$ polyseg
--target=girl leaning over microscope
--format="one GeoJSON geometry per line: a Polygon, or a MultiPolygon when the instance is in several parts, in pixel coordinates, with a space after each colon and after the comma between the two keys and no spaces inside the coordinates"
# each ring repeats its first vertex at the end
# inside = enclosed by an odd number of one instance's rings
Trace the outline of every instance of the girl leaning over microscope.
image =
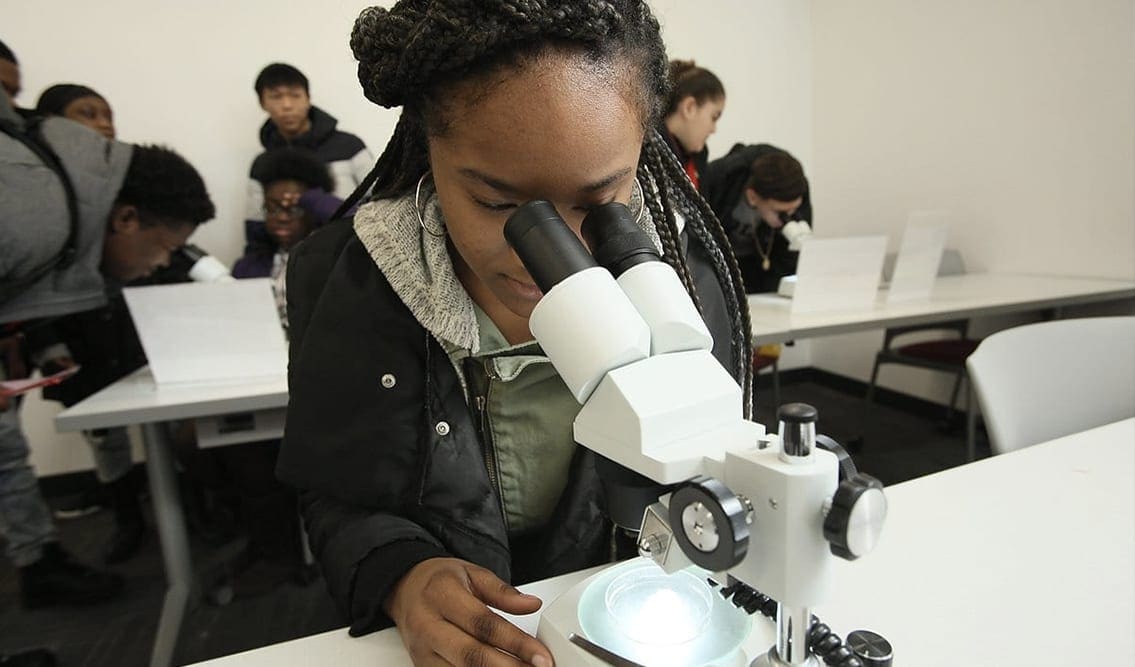
{"type": "Polygon", "coordinates": [[[299,246],[290,258],[287,290],[291,328],[290,403],[278,474],[300,490],[307,529],[332,594],[347,614],[356,636],[396,623],[416,664],[552,665],[546,647],[489,610],[488,605],[513,613],[535,612],[541,603],[511,586],[609,561],[612,530],[605,517],[593,454],[572,442],[571,426],[579,407],[534,340],[527,321],[541,293],[503,237],[503,224],[516,207],[534,198],[550,200],[577,235],[588,209],[613,201],[627,204],[677,272],[715,337],[714,355],[750,395],[751,382],[749,327],[744,290],[721,228],[656,130],[667,93],[667,60],[657,21],[643,1],[631,0],[411,0],[363,11],[350,38],[365,96],[382,107],[403,107],[397,129],[362,189],[374,192],[351,219],[330,224],[299,246]]]}

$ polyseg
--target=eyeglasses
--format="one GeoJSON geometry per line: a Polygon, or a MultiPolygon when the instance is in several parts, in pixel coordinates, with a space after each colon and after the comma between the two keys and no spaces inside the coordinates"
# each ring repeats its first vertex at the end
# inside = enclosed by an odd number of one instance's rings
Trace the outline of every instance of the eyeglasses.
{"type": "Polygon", "coordinates": [[[297,205],[289,206],[282,206],[273,202],[266,202],[262,208],[264,214],[266,219],[283,215],[288,218],[295,219],[302,218],[305,212],[304,209],[297,205]]]}

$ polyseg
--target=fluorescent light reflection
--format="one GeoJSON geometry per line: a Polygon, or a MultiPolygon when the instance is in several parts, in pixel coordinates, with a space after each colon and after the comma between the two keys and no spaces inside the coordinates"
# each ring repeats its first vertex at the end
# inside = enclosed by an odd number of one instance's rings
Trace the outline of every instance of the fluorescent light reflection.
{"type": "Polygon", "coordinates": [[[703,630],[709,618],[712,602],[708,585],[687,572],[668,575],[657,567],[649,566],[628,571],[614,580],[606,594],[607,609],[621,632],[634,641],[647,645],[672,645],[685,643],[697,637],[703,630]]]}

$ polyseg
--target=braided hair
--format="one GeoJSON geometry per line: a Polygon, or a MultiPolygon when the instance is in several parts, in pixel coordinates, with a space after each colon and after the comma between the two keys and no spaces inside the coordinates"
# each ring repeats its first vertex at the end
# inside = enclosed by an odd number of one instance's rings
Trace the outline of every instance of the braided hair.
{"type": "Polygon", "coordinates": [[[351,47],[358,62],[358,76],[366,98],[385,108],[404,107],[393,134],[373,169],[340,209],[349,209],[369,190],[376,199],[407,195],[429,169],[427,139],[445,132],[444,95],[455,83],[507,67],[517,67],[555,49],[583,53],[596,62],[609,63],[623,57],[637,67],[638,94],[645,133],[637,172],[643,191],[643,199],[654,220],[663,248],[663,259],[673,267],[699,310],[700,301],[681,245],[679,219],[708,254],[731,317],[733,372],[743,388],[745,417],[751,416],[751,332],[745,290],[725,232],[656,129],[670,91],[669,66],[657,19],[642,0],[402,0],[390,9],[371,7],[360,13],[351,35],[351,47]]]}

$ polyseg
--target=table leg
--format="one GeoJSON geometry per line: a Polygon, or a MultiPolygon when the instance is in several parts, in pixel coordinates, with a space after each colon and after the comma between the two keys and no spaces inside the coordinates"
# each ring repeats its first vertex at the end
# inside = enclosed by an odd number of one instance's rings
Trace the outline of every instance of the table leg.
{"type": "Polygon", "coordinates": [[[161,424],[149,423],[141,426],[146,454],[151,496],[162,550],[168,586],[151,655],[150,667],[168,667],[172,665],[178,638],[193,585],[193,573],[188,538],[180,501],[171,449],[161,424]]]}

